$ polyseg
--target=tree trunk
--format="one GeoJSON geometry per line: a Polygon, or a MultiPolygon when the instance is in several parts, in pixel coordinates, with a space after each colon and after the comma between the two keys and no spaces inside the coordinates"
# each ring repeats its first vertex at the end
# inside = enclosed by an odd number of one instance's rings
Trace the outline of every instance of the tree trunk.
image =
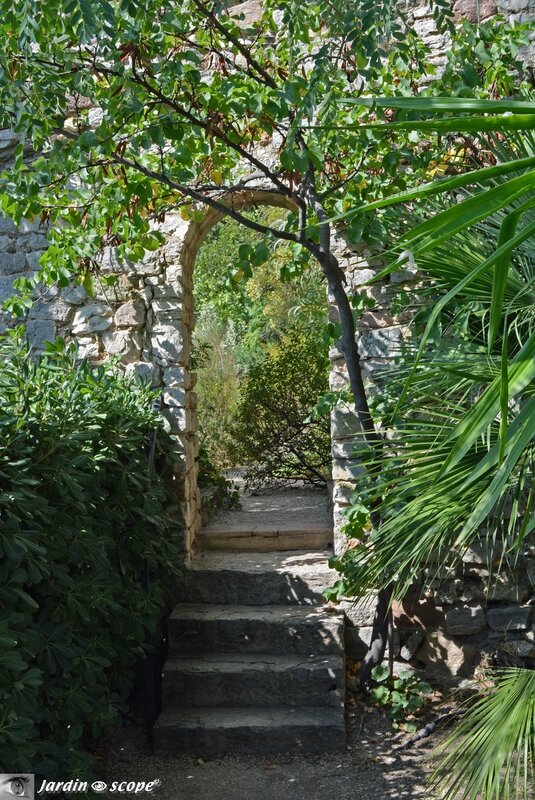
{"type": "MultiPolygon", "coordinates": [[[[343,274],[334,255],[329,251],[320,258],[320,264],[339,312],[342,329],[342,349],[348,371],[350,386],[354,398],[355,408],[366,443],[374,451],[376,458],[380,459],[383,447],[382,437],[376,430],[370,411],[361,370],[360,355],[356,341],[356,331],[352,309],[343,282],[343,274]]],[[[379,590],[372,632],[371,643],[362,665],[359,678],[362,688],[369,689],[372,669],[382,662],[391,630],[392,622],[391,600],[392,596],[392,586],[379,590]]],[[[372,526],[377,527],[380,523],[379,515],[371,513],[372,526]]],[[[390,642],[390,651],[392,654],[392,642],[390,642]]]]}

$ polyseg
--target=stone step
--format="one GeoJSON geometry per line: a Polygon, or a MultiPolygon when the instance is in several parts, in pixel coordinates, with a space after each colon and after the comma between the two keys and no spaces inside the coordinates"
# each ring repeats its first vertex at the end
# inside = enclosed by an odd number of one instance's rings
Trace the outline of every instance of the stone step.
{"type": "Polygon", "coordinates": [[[276,526],[262,525],[248,523],[229,525],[211,525],[200,530],[198,534],[198,539],[201,549],[206,550],[240,552],[260,552],[283,551],[310,549],[316,548],[320,549],[332,547],[333,537],[333,531],[331,527],[321,523],[307,523],[306,528],[298,527],[290,522],[286,524],[280,523],[276,526]]]}
{"type": "Polygon", "coordinates": [[[208,603],[257,606],[275,604],[319,605],[324,603],[323,590],[339,578],[339,574],[328,566],[328,560],[332,554],[328,551],[300,551],[289,553],[226,553],[210,552],[196,556],[178,584],[176,596],[177,602],[208,603]]]}
{"type": "Polygon", "coordinates": [[[227,652],[286,654],[344,654],[344,615],[320,607],[291,605],[279,606],[275,605],[258,607],[241,605],[203,604],[179,604],[173,611],[169,619],[169,650],[171,656],[181,656],[188,653],[227,652]]]}
{"type": "Polygon", "coordinates": [[[154,752],[159,755],[178,755],[187,753],[211,757],[234,753],[269,755],[290,752],[336,752],[344,749],[346,745],[346,734],[343,710],[339,708],[312,707],[304,709],[263,707],[259,708],[203,708],[163,711],[153,730],[153,740],[154,752]]]}
{"type": "Polygon", "coordinates": [[[339,655],[294,656],[249,654],[210,653],[192,658],[169,658],[164,667],[162,677],[162,707],[167,708],[203,707],[208,699],[212,707],[231,707],[278,706],[289,707],[320,706],[343,707],[345,695],[345,659],[339,655]]]}

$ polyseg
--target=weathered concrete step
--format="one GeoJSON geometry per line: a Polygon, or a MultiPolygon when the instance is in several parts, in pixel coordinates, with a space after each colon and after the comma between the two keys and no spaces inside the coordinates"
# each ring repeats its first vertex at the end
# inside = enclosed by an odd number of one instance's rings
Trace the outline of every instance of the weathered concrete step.
{"type": "Polygon", "coordinates": [[[343,710],[332,708],[283,709],[279,708],[200,708],[175,711],[166,710],[162,713],[153,730],[154,753],[162,755],[175,755],[187,753],[213,757],[231,753],[250,753],[264,755],[291,752],[336,752],[344,749],[346,745],[346,734],[343,710]]]}
{"type": "Polygon", "coordinates": [[[286,654],[302,653],[309,654],[344,654],[344,616],[318,607],[292,605],[278,606],[274,605],[257,607],[240,605],[202,604],[182,604],[175,607],[169,619],[169,646],[171,655],[180,656],[190,653],[223,652],[286,654]]]}
{"type": "Polygon", "coordinates": [[[273,604],[280,605],[288,604],[317,605],[324,603],[323,590],[339,578],[338,573],[328,567],[328,560],[332,554],[328,551],[305,551],[292,553],[224,553],[210,552],[196,556],[177,587],[177,602],[211,603],[256,606],[273,604]]]}
{"type": "Polygon", "coordinates": [[[290,523],[273,526],[247,523],[230,525],[212,525],[199,531],[198,540],[202,550],[263,552],[278,551],[301,550],[309,548],[323,549],[333,545],[333,528],[322,524],[308,523],[306,528],[296,527],[295,523],[290,523]]]}
{"type": "Polygon", "coordinates": [[[336,655],[308,656],[304,655],[294,656],[247,654],[210,653],[192,658],[172,658],[167,660],[163,670],[162,693],[162,704],[164,708],[200,707],[206,704],[207,698],[213,707],[223,707],[282,706],[287,707],[324,706],[343,707],[345,693],[345,665],[343,657],[336,655]]]}

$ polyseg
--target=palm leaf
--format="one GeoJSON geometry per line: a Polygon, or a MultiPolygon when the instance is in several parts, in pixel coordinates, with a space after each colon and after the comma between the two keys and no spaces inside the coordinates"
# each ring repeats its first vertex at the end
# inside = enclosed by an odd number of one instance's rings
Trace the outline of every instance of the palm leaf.
{"type": "Polygon", "coordinates": [[[474,98],[440,97],[426,97],[422,98],[412,97],[357,97],[355,98],[343,98],[340,102],[344,104],[352,104],[369,107],[388,108],[425,112],[431,112],[444,111],[448,112],[459,111],[481,113],[518,113],[535,114],[535,103],[530,100],[489,100],[474,98]]]}
{"type": "Polygon", "coordinates": [[[441,791],[443,800],[508,800],[512,798],[527,798],[533,782],[533,770],[535,750],[535,672],[530,670],[511,669],[498,672],[496,676],[496,685],[486,694],[477,700],[441,748],[443,756],[440,766],[433,776],[434,785],[441,791]]]}

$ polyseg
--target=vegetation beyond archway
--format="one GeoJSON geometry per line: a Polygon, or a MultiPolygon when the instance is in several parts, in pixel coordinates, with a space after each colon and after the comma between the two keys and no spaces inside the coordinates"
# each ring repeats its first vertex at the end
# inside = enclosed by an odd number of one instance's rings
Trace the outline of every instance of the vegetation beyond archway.
{"type": "MultiPolygon", "coordinates": [[[[199,250],[194,269],[194,289],[196,317],[192,366],[197,375],[196,389],[201,463],[206,469],[207,459],[219,469],[243,467],[249,486],[276,485],[299,480],[321,486],[329,478],[331,457],[328,417],[311,415],[317,400],[328,388],[328,343],[325,337],[325,288],[319,268],[312,262],[305,265],[294,262],[288,248],[283,244],[264,262],[261,236],[229,220],[214,227],[199,250]],[[245,262],[244,255],[252,247],[263,256],[255,266],[245,262]]],[[[248,213],[251,219],[266,224],[282,219],[280,211],[259,209],[248,213]]]]}

